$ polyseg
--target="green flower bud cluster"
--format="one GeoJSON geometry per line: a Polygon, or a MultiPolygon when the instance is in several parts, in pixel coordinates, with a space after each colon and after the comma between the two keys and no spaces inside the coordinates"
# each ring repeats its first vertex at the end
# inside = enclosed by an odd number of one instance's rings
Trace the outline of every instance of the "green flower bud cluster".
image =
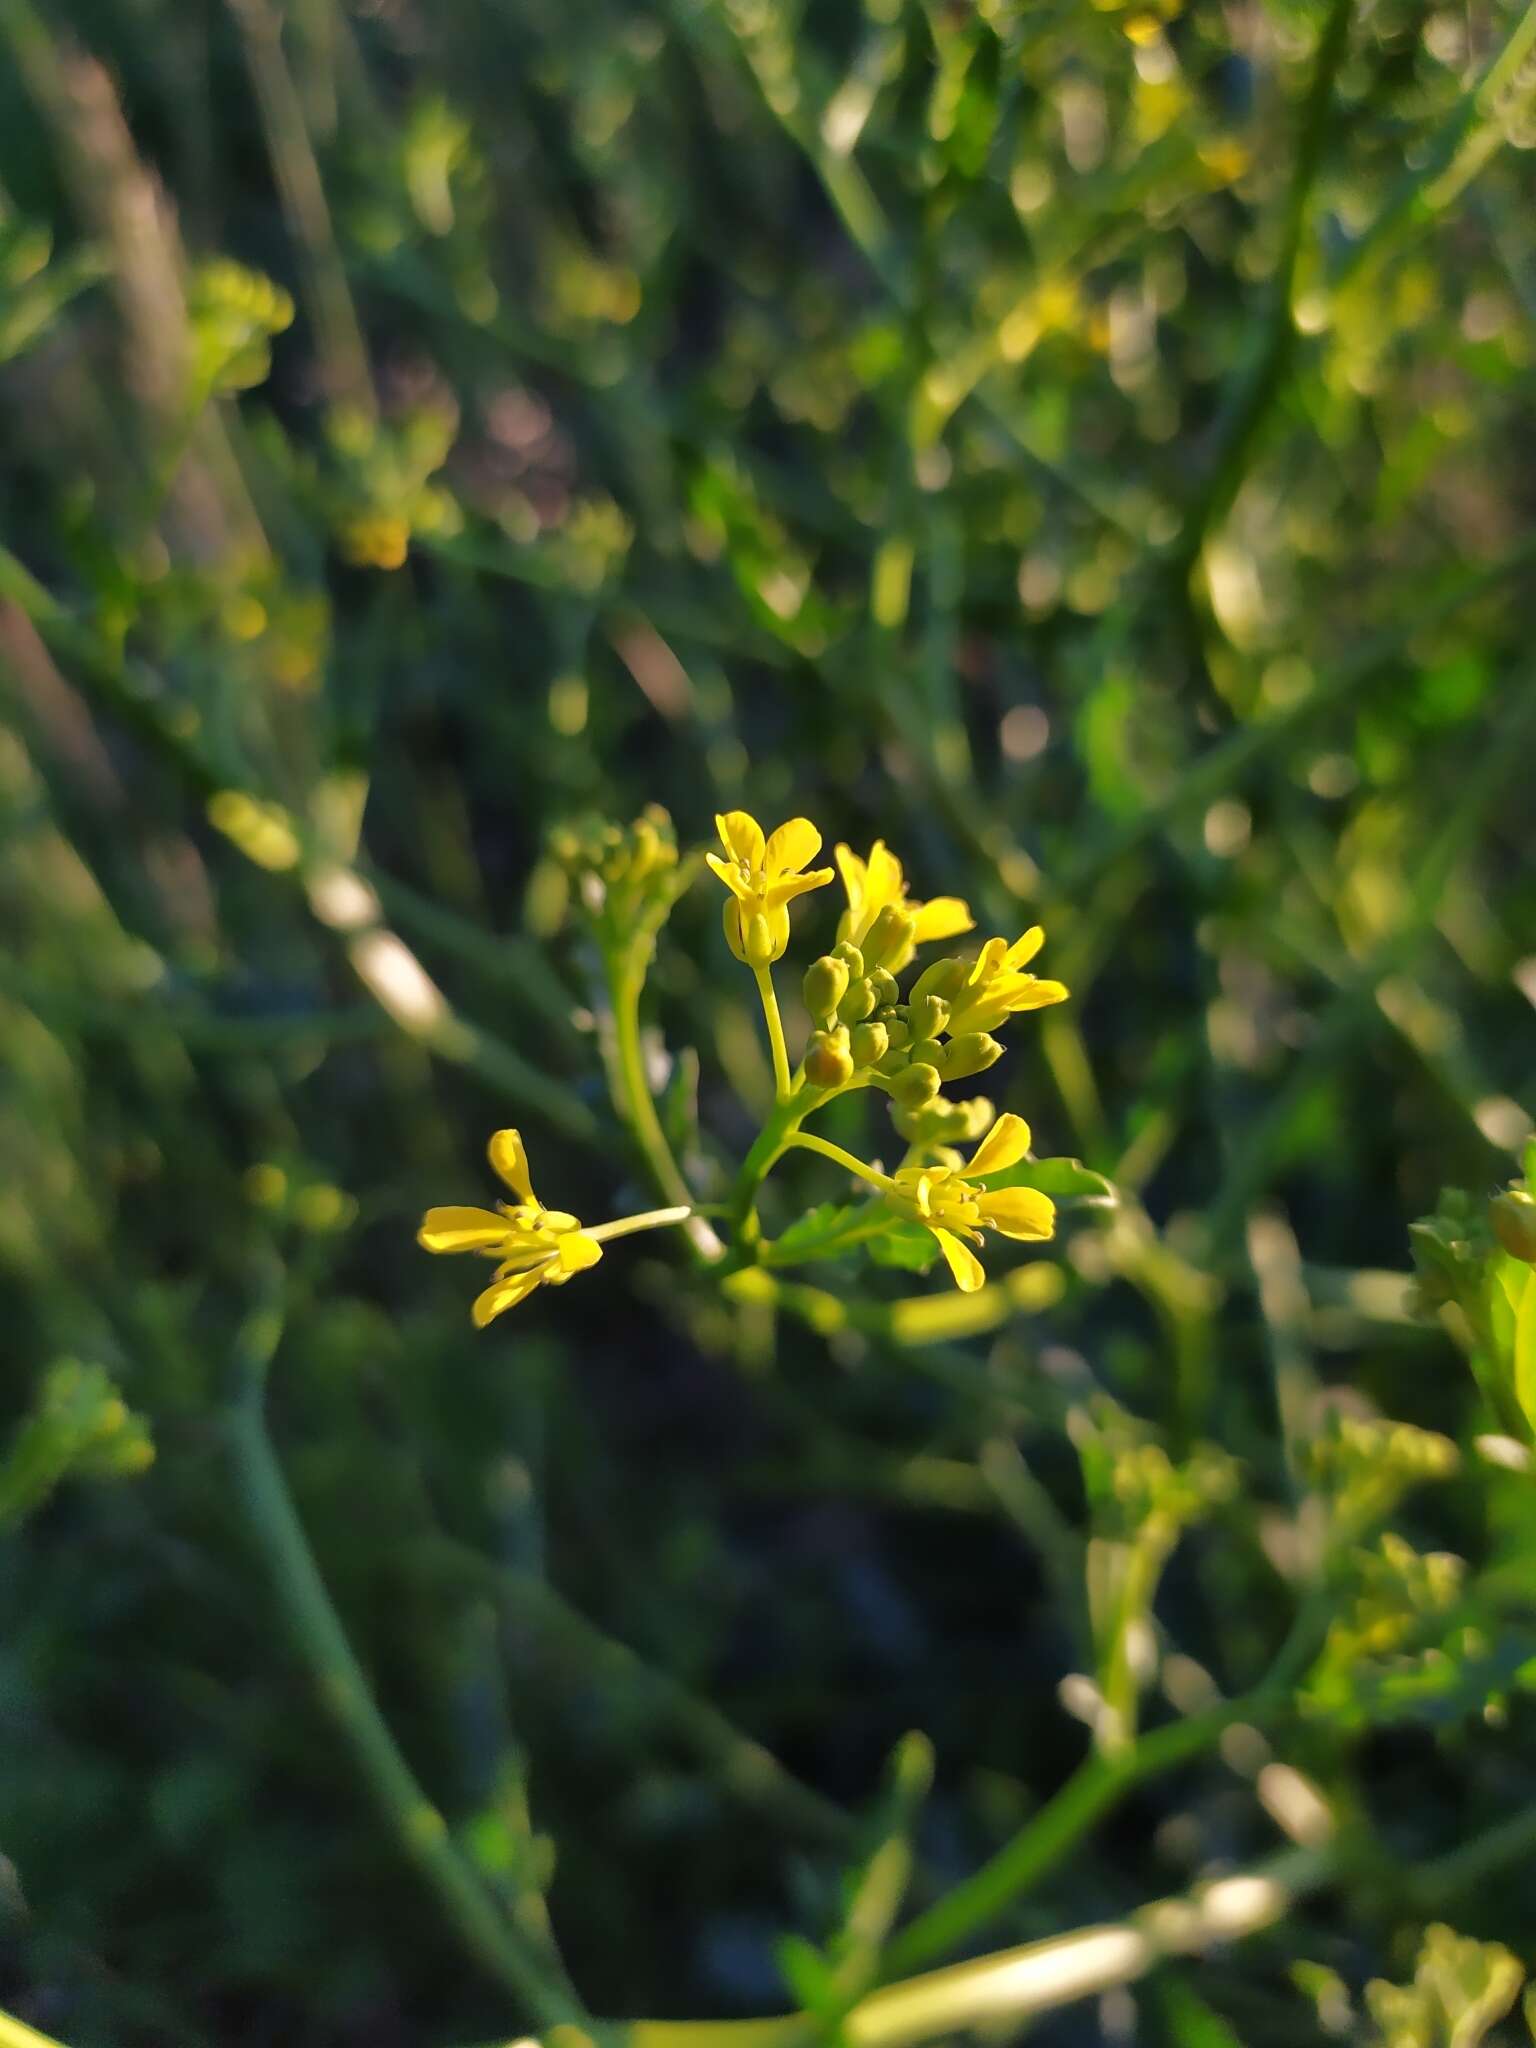
{"type": "Polygon", "coordinates": [[[1385,1531],[1374,1549],[1358,1551],[1352,1560],[1356,1587],[1349,1610],[1332,1625],[1321,1659],[1323,1666],[1391,1655],[1410,1643],[1424,1622],[1445,1613],[1456,1601],[1465,1578],[1465,1561],[1450,1552],[1421,1553],[1395,1532],[1385,1531]]]}
{"type": "Polygon", "coordinates": [[[996,1121],[997,1111],[991,1099],[979,1096],[954,1102],[938,1097],[916,1109],[908,1109],[893,1100],[890,1114],[897,1131],[911,1146],[962,1146],[979,1141],[996,1121]]]}
{"type": "Polygon", "coordinates": [[[1227,1453],[1210,1444],[1196,1444],[1183,1462],[1175,1463],[1147,1426],[1105,1397],[1074,1413],[1068,1427],[1080,1460],[1097,1534],[1122,1541],[1152,1538],[1155,1544],[1170,1544],[1177,1533],[1236,1496],[1240,1467],[1227,1453]]]}
{"type": "Polygon", "coordinates": [[[270,339],[291,325],[295,309],[291,296],[266,276],[224,257],[200,264],[191,275],[187,299],[196,381],[201,392],[242,391],[264,382],[271,368],[270,339]]]}
{"type": "Polygon", "coordinates": [[[597,815],[555,828],[549,839],[549,855],[566,877],[574,906],[605,950],[615,950],[654,937],[693,871],[681,864],[672,819],[663,807],[652,803],[631,825],[623,826],[597,815]]]}
{"type": "MultiPolygon", "coordinates": [[[[852,1072],[873,1069],[890,1093],[899,1128],[906,1134],[906,1121],[923,1115],[936,1103],[942,1085],[983,1072],[1002,1055],[1002,1045],[987,1033],[972,1030],[950,1035],[950,997],[959,991],[970,969],[959,958],[937,962],[920,976],[907,1002],[900,1001],[897,981],[887,962],[900,959],[911,945],[913,919],[889,904],[879,913],[860,947],[846,940],[810,966],[802,984],[805,1002],[818,1027],[807,1056],[807,1076],[834,1071],[837,1053],[847,1054],[852,1072]]],[[[957,1135],[972,1135],[969,1124],[961,1123],[957,1135]]]]}
{"type": "MultiPolygon", "coordinates": [[[[1392,2048],[1437,2048],[1448,2041],[1458,2048],[1476,2048],[1513,2006],[1525,1972],[1517,1956],[1500,1943],[1485,1943],[1460,1935],[1442,1923],[1425,1930],[1412,1984],[1399,1986],[1382,1979],[1373,1979],[1365,1986],[1365,2004],[1379,2037],[1392,2048]]],[[[1528,1991],[1525,2006],[1527,2022],[1536,2014],[1536,2005],[1528,1991]]]]}
{"type": "Polygon", "coordinates": [[[1422,1482],[1451,1476],[1458,1469],[1459,1455],[1454,1442],[1439,1433],[1382,1418],[1340,1415],[1334,1412],[1325,1431],[1306,1448],[1305,1463],[1309,1478],[1331,1499],[1333,1531],[1338,1538],[1356,1538],[1391,1514],[1407,1489],[1422,1482]]]}
{"type": "Polygon", "coordinates": [[[66,1358],[49,1367],[33,1408],[10,1439],[0,1463],[0,1528],[11,1524],[42,1503],[66,1474],[105,1481],[140,1475],[153,1462],[154,1448],[144,1421],[127,1407],[105,1369],[66,1358]]]}

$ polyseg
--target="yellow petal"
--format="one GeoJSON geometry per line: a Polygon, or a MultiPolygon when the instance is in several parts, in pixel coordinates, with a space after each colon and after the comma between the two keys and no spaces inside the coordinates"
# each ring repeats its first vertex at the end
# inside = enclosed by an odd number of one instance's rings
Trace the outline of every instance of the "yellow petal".
{"type": "Polygon", "coordinates": [[[866,864],[846,843],[839,842],[834,849],[834,857],[844,885],[851,911],[856,918],[862,909],[865,888],[866,864]]]}
{"type": "Polygon", "coordinates": [[[472,1206],[444,1206],[430,1208],[425,1215],[416,1240],[422,1247],[434,1253],[447,1253],[500,1248],[509,1236],[508,1220],[498,1213],[472,1206]]]}
{"type": "Polygon", "coordinates": [[[596,1264],[602,1258],[602,1245],[579,1229],[561,1236],[558,1241],[556,1256],[558,1263],[567,1274],[585,1270],[596,1264]]]}
{"type": "MultiPolygon", "coordinates": [[[[798,872],[817,856],[822,844],[822,837],[818,829],[805,817],[796,817],[780,825],[768,839],[761,863],[769,879],[798,872]]],[[[832,879],[832,870],[826,870],[826,880],[832,879]]]]}
{"type": "Polygon", "coordinates": [[[751,815],[742,810],[716,816],[717,830],[728,854],[735,860],[742,861],[755,871],[761,871],[764,854],[764,835],[761,827],[751,815]]]}
{"type": "Polygon", "coordinates": [[[1045,938],[1043,927],[1037,925],[1026,931],[1007,951],[1002,964],[1010,970],[1016,970],[1024,966],[1040,950],[1045,938]]]}
{"type": "Polygon", "coordinates": [[[949,1231],[935,1227],[933,1231],[958,1286],[964,1292],[970,1293],[979,1290],[985,1283],[985,1270],[966,1245],[949,1231]]]}
{"type": "Polygon", "coordinates": [[[972,967],[967,986],[974,987],[989,981],[997,973],[1007,951],[1006,942],[1000,937],[993,937],[986,942],[972,967]]]}
{"type": "Polygon", "coordinates": [[[978,1206],[984,1223],[1010,1238],[1031,1241],[1044,1241],[1054,1236],[1055,1206],[1049,1197],[1035,1189],[1017,1188],[982,1194],[978,1198],[978,1206]]]}
{"type": "Polygon", "coordinates": [[[1003,1171],[1019,1162],[1028,1153],[1031,1141],[1031,1131],[1026,1121],[1014,1114],[1008,1113],[998,1118],[976,1149],[970,1162],[961,1171],[964,1178],[975,1179],[1003,1171]]]}
{"type": "Polygon", "coordinates": [[[1006,1002],[1008,1014],[1020,1014],[1056,1004],[1068,999],[1069,991],[1058,981],[1037,978],[1032,975],[1024,974],[1001,983],[989,992],[1006,1002]]]}
{"type": "Polygon", "coordinates": [[[921,944],[958,935],[973,929],[974,922],[967,904],[961,899],[941,896],[917,907],[915,943],[921,944]]]}
{"type": "Polygon", "coordinates": [[[764,902],[770,909],[778,907],[806,892],[825,885],[833,879],[833,869],[821,869],[802,874],[785,874],[770,883],[765,892],[764,902]]]}
{"type": "Polygon", "coordinates": [[[539,1267],[505,1278],[499,1278],[476,1298],[472,1306],[472,1317],[475,1327],[483,1328],[498,1315],[519,1303],[536,1289],[544,1275],[544,1267],[539,1267]]]}
{"type": "Polygon", "coordinates": [[[885,845],[884,840],[876,840],[872,847],[867,866],[865,909],[875,915],[889,904],[901,905],[904,901],[905,880],[901,862],[885,845]]]}
{"type": "Polygon", "coordinates": [[[742,876],[739,863],[726,861],[709,851],[704,855],[706,863],[712,871],[738,899],[747,900],[753,893],[751,886],[742,876]]]}
{"type": "Polygon", "coordinates": [[[524,1203],[537,1207],[537,1201],[531,1186],[525,1148],[517,1129],[503,1129],[493,1134],[488,1144],[488,1156],[493,1169],[519,1196],[524,1203]]]}

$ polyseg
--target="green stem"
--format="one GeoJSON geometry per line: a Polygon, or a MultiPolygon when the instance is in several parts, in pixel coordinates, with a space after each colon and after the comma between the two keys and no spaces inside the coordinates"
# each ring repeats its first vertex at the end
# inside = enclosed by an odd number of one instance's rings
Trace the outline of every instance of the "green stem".
{"type": "Polygon", "coordinates": [[[672,1204],[689,1211],[687,1232],[698,1254],[713,1262],[723,1256],[724,1246],[708,1222],[693,1212],[693,1196],[668,1142],[647,1079],[641,1035],[639,1008],[645,973],[631,958],[621,954],[606,956],[604,963],[612,1008],[617,1069],[616,1106],[628,1125],[658,1191],[672,1204]]]}
{"type": "Polygon", "coordinates": [[[776,1104],[753,1143],[738,1172],[731,1199],[731,1214],[735,1252],[744,1260],[758,1241],[759,1233],[755,1207],[757,1190],[787,1146],[787,1140],[819,1100],[819,1092],[803,1086],[795,1095],[776,1104]]]}
{"type": "Polygon", "coordinates": [[[268,1436],[264,1418],[264,1373],[281,1328],[274,1312],[253,1319],[242,1338],[243,1380],[228,1416],[228,1436],[253,1532],[264,1554],[279,1603],[308,1669],[386,1823],[474,1957],[516,1997],[531,2022],[542,2029],[583,2020],[583,2006],[556,1958],[537,1954],[525,1935],[505,1919],[494,1897],[453,1842],[444,1819],[417,1782],[388,1729],[324,1584],[268,1436]]]}
{"type": "Polygon", "coordinates": [[[1489,1876],[1508,1863],[1527,1860],[1536,1845],[1536,1805],[1525,1807],[1479,1836],[1423,1866],[1413,1876],[1412,1893],[1423,1912],[1441,1913],[1453,1900],[1483,1883],[1489,1876]]]}
{"type": "Polygon", "coordinates": [[[792,1091],[791,1073],[783,1029],[770,966],[753,969],[762,1004],[770,1042],[777,1100],[782,1104],[789,1099],[792,1091]]]}
{"type": "MultiPolygon", "coordinates": [[[[971,2033],[1016,2032],[1027,2019],[1141,1977],[1169,1955],[1197,1954],[1214,1945],[1279,1923],[1301,1894],[1327,1881],[1336,1863],[1327,1847],[1289,1850],[1256,1869],[1215,1880],[1182,1898],[1157,1900],[1124,1921],[1083,1928],[916,1976],[871,1992],[844,2015],[839,2032],[850,2048],[916,2048],[919,2043],[971,2033]]],[[[817,2022],[799,2014],[774,2020],[718,2021],[634,2021],[627,2030],[626,2048],[792,2048],[817,2038],[817,2022]]]]}
{"type": "Polygon", "coordinates": [[[796,1147],[813,1151],[842,1166],[853,1175],[864,1180],[884,1193],[890,1191],[892,1184],[889,1177],[866,1165],[846,1150],[827,1140],[797,1130],[790,1133],[784,1141],[784,1149],[796,1147]]]}
{"type": "Polygon", "coordinates": [[[914,1921],[893,1941],[886,1957],[892,1970],[909,1969],[969,1939],[1066,1857],[1097,1820],[1127,1791],[1148,1778],[1183,1763],[1215,1744],[1227,1728],[1241,1721],[1261,1722],[1289,1702],[1296,1679],[1311,1660],[1326,1624],[1328,1601],[1320,1592],[1303,1601],[1285,1641],[1259,1684],[1248,1694],[1152,1731],[1117,1753],[1090,1755],[1035,1817],[977,1871],[914,1921]]]}
{"type": "Polygon", "coordinates": [[[680,1205],[675,1207],[652,1210],[616,1219],[594,1226],[583,1226],[583,1234],[595,1241],[605,1241],[640,1232],[686,1222],[694,1215],[690,1205],[680,1205]]]}
{"type": "Polygon", "coordinates": [[[1233,1702],[1167,1725],[1113,1756],[1090,1755],[1025,1828],[974,1873],[906,1927],[886,1952],[889,1968],[908,1970],[960,1945],[996,1917],[1064,1858],[1091,1827],[1134,1785],[1195,1756],[1218,1741],[1224,1731],[1247,1712],[1246,1703],[1233,1702]]]}

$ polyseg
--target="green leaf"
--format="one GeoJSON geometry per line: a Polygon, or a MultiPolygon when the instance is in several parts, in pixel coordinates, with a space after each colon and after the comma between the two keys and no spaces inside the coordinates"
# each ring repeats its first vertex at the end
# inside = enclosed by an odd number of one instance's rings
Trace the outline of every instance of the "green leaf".
{"type": "Polygon", "coordinates": [[[791,1933],[780,1938],[775,1949],[776,1960],[787,1987],[803,2011],[833,2020],[839,2016],[840,2006],[836,1981],[828,1962],[819,1950],[801,1936],[791,1933]]]}
{"type": "Polygon", "coordinates": [[[875,1262],[884,1266],[925,1274],[939,1257],[939,1242],[928,1229],[915,1222],[893,1220],[890,1230],[869,1240],[868,1251],[875,1262]]]}
{"type": "Polygon", "coordinates": [[[1169,1975],[1162,1980],[1159,2001],[1171,2041],[1179,2048],[1241,2048],[1240,2042],[1226,2022],[1182,1978],[1169,1975]]]}
{"type": "Polygon", "coordinates": [[[862,1236],[844,1246],[845,1237],[879,1226],[890,1213],[881,1202],[819,1202],[774,1240],[774,1266],[790,1266],[799,1260],[820,1260],[857,1248],[862,1236]]]}
{"type": "Polygon", "coordinates": [[[1348,1700],[1337,1716],[1343,1726],[1414,1725],[1449,1728],[1481,1713],[1515,1684],[1531,1656],[1531,1634],[1522,1630],[1510,1632],[1473,1650],[1454,1638],[1437,1646],[1435,1655],[1403,1655],[1385,1663],[1367,1665],[1352,1675],[1348,1700]]]}
{"type": "Polygon", "coordinates": [[[1526,1266],[1525,1281],[1516,1313],[1513,1340],[1513,1382],[1516,1398],[1529,1426],[1536,1434],[1536,1268],[1526,1266]]]}
{"type": "Polygon", "coordinates": [[[1096,1206],[1113,1206],[1118,1200],[1117,1191],[1110,1180],[1073,1158],[1029,1159],[998,1174],[987,1176],[986,1185],[989,1191],[1017,1188],[1035,1189],[1061,1203],[1079,1203],[1096,1206]]]}

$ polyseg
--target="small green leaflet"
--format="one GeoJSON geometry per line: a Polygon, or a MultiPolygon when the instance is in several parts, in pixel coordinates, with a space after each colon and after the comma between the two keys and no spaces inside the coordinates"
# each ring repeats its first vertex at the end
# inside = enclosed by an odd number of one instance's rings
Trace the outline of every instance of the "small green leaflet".
{"type": "Polygon", "coordinates": [[[896,1217],[878,1200],[855,1205],[823,1204],[800,1218],[774,1242],[774,1264],[786,1264],[853,1253],[866,1245],[872,1250],[890,1232],[899,1227],[896,1217]]]}
{"type": "Polygon", "coordinates": [[[1057,1201],[1112,1207],[1118,1198],[1112,1181],[1073,1158],[1028,1159],[1000,1173],[988,1175],[985,1184],[989,1191],[1018,1188],[1034,1188],[1057,1201]]]}
{"type": "Polygon", "coordinates": [[[1521,1410],[1532,1431],[1536,1433],[1536,1267],[1526,1266],[1524,1282],[1515,1316],[1512,1350],[1514,1391],[1521,1410]]]}
{"type": "Polygon", "coordinates": [[[916,1222],[893,1221],[890,1231],[869,1240],[867,1248],[873,1261],[884,1266],[920,1273],[928,1272],[939,1256],[939,1244],[932,1232],[916,1222]]]}

